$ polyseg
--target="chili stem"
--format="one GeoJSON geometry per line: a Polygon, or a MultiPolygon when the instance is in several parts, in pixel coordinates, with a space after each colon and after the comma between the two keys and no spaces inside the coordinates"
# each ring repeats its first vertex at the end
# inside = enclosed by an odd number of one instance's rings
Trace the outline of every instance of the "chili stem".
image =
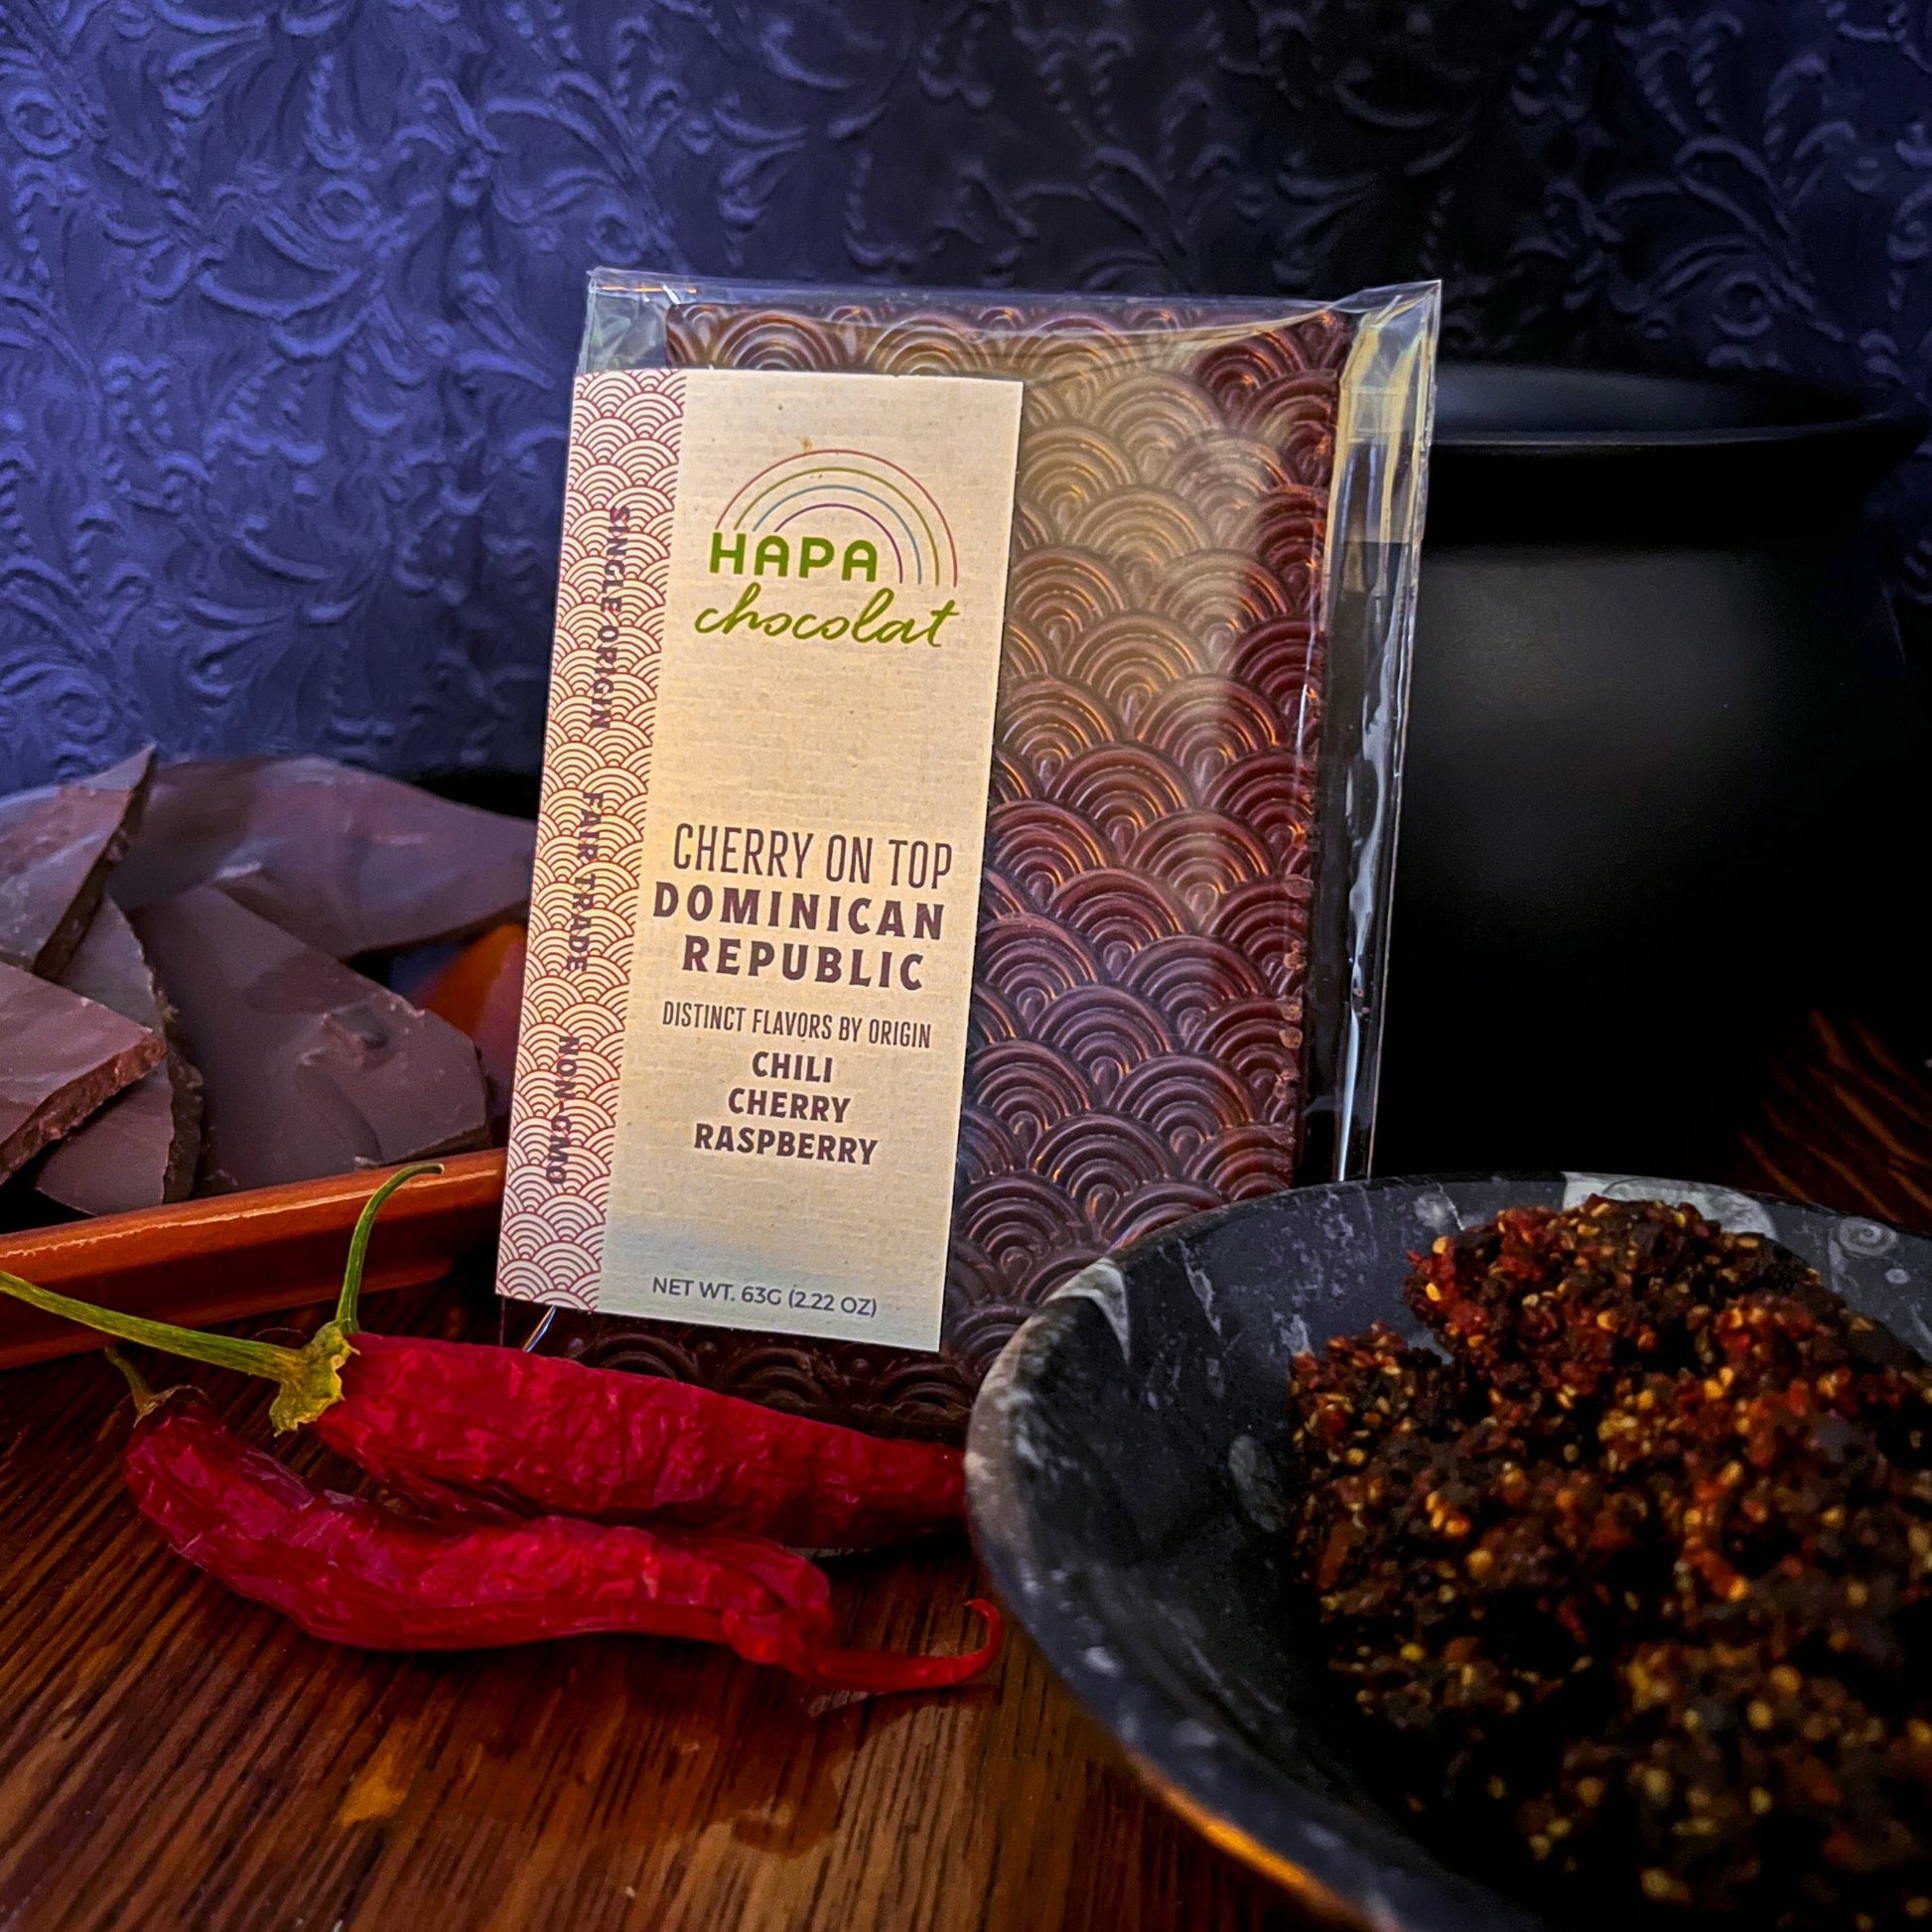
{"type": "Polygon", "coordinates": [[[329,1322],[300,1350],[251,1339],[187,1328],[84,1303],[0,1271],[0,1292],[42,1311],[126,1341],[276,1382],[279,1390],[269,1412],[278,1434],[314,1419],[343,1397],[339,1369],[352,1351],[345,1338],[329,1322]]]}
{"type": "Polygon", "coordinates": [[[0,1271],[0,1291],[34,1308],[125,1341],[148,1345],[165,1352],[286,1384],[300,1376],[305,1351],[245,1338],[188,1328],[81,1302],[0,1271]]]}
{"type": "Polygon", "coordinates": [[[120,1373],[128,1384],[139,1415],[146,1415],[159,1399],[134,1364],[114,1346],[110,1344],[103,1351],[105,1357],[120,1373]]]}
{"type": "Polygon", "coordinates": [[[425,1163],[403,1169],[382,1184],[364,1204],[353,1230],[334,1321],[335,1327],[345,1339],[358,1329],[358,1304],[367,1251],[375,1219],[388,1198],[412,1178],[425,1174],[441,1174],[444,1171],[440,1163],[425,1163]]]}
{"type": "Polygon", "coordinates": [[[0,1271],[0,1292],[47,1312],[127,1341],[275,1382],[279,1388],[269,1414],[278,1434],[312,1421],[343,1397],[339,1368],[353,1351],[349,1339],[357,1324],[357,1305],[373,1223],[382,1205],[400,1186],[418,1175],[443,1172],[438,1164],[424,1164],[404,1169],[384,1182],[365,1203],[352,1233],[337,1313],[300,1350],[261,1341],[183,1327],[81,1302],[0,1271]]]}

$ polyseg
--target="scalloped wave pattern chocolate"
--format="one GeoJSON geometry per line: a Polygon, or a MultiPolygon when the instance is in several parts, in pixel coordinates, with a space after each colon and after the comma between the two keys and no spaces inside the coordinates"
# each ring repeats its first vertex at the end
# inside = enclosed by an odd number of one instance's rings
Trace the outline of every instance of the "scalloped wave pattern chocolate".
{"type": "Polygon", "coordinates": [[[1006,307],[918,312],[888,299],[825,311],[688,304],[669,313],[668,358],[684,365],[1020,376],[1028,382],[942,1350],[935,1356],[677,1324],[560,1315],[556,1344],[592,1360],[698,1380],[759,1400],[894,1433],[957,1436],[985,1367],[1035,1305],[1108,1248],[1202,1209],[1290,1184],[1299,1148],[1303,1030],[1322,650],[1319,591],[1339,386],[1350,325],[1326,312],[1262,326],[1169,303],[1102,316],[1006,307]]]}

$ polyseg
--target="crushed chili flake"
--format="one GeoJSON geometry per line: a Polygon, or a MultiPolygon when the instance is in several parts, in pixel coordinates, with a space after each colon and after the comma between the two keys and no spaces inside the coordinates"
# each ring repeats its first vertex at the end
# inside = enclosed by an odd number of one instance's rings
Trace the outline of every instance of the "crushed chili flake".
{"type": "Polygon", "coordinates": [[[1448,1354],[1413,1347],[1382,1324],[1295,1361],[1289,1407],[1303,1501],[1291,1532],[1316,1596],[1329,1665],[1371,1724],[1400,1734],[1401,1798],[1465,1843],[1477,1832],[1519,1867],[1591,1887],[1598,1901],[1714,1911],[1776,1927],[1905,1922],[1932,1911],[1932,1366],[1770,1240],[1720,1230],[1689,1207],[1594,1198],[1574,1210],[1512,1209],[1418,1256],[1405,1299],[1448,1354]]]}

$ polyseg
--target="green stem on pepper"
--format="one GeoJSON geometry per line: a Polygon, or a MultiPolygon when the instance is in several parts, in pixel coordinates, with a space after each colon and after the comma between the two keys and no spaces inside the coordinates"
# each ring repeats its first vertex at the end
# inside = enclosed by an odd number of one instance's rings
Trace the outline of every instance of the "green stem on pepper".
{"type": "Polygon", "coordinates": [[[930,1443],[882,1439],[663,1377],[633,1375],[512,1349],[362,1330],[357,1306],[371,1223],[387,1196],[421,1168],[387,1177],[357,1219],[336,1314],[301,1348],[189,1329],[101,1309],[0,1274],[0,1293],[119,1338],[271,1381],[278,1386],[269,1414],[279,1432],[313,1424],[319,1439],[398,1495],[430,1511],[500,1521],[516,1513],[575,1515],[605,1521],[738,1531],[807,1550],[877,1548],[958,1523],[964,1512],[963,1465],[959,1450],[930,1443]]]}
{"type": "Polygon", "coordinates": [[[103,1352],[108,1362],[116,1368],[127,1382],[137,1410],[137,1415],[145,1416],[160,1399],[131,1361],[110,1344],[103,1352]]]}
{"type": "Polygon", "coordinates": [[[349,1249],[333,1323],[329,1324],[345,1339],[353,1335],[359,1327],[359,1298],[368,1248],[376,1216],[389,1198],[408,1181],[421,1175],[443,1173],[440,1163],[424,1163],[404,1168],[383,1183],[363,1206],[351,1234],[349,1249]]]}
{"type": "Polygon", "coordinates": [[[339,1369],[354,1351],[348,1337],[356,1331],[359,1296],[373,1223],[382,1206],[397,1189],[415,1176],[443,1172],[438,1164],[423,1164],[402,1170],[383,1183],[362,1207],[353,1230],[336,1314],[301,1349],[189,1328],[83,1303],[0,1271],[0,1290],[34,1308],[127,1341],[275,1382],[279,1390],[269,1412],[278,1435],[314,1421],[344,1396],[339,1369]]]}

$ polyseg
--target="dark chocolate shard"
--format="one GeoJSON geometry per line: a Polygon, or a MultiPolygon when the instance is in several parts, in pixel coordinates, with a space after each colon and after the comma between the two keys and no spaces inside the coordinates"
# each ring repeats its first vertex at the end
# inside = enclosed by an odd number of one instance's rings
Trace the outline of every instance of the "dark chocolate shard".
{"type": "Polygon", "coordinates": [[[154,760],[151,745],[104,770],[77,781],[39,788],[0,799],[0,962],[52,978],[60,975],[88,927],[100,899],[108,872],[128,848],[137,827],[154,760]]]}
{"type": "Polygon", "coordinates": [[[177,1045],[178,1021],[124,912],[105,898],[61,979],[61,985],[163,1036],[169,1048],[160,1062],[53,1149],[34,1177],[37,1188],[50,1198],[87,1215],[131,1211],[185,1198],[194,1186],[200,1151],[203,1105],[201,1076],[177,1045]]]}
{"type": "Polygon", "coordinates": [[[208,887],[201,887],[135,911],[132,922],[179,1014],[185,1049],[203,1074],[205,1098],[203,1189],[216,1192],[341,1173],[487,1144],[486,1100],[476,1048],[464,1035],[208,887]]]}
{"type": "Polygon", "coordinates": [[[172,1020],[171,1008],[134,930],[120,908],[110,900],[104,901],[59,980],[69,990],[106,1007],[150,1031],[166,1032],[172,1020]]]}
{"type": "Polygon", "coordinates": [[[530,896],[535,827],[527,822],[450,802],[397,780],[315,758],[194,761],[165,765],[156,772],[141,834],[113,879],[112,894],[124,909],[135,910],[200,885],[211,885],[317,949],[339,959],[463,936],[520,914],[530,896]]]}
{"type": "Polygon", "coordinates": [[[162,1060],[166,1044],[159,1034],[136,1025],[110,1009],[13,966],[0,964],[0,1179],[12,1174],[48,1145],[72,1129],[162,1060]]]}

